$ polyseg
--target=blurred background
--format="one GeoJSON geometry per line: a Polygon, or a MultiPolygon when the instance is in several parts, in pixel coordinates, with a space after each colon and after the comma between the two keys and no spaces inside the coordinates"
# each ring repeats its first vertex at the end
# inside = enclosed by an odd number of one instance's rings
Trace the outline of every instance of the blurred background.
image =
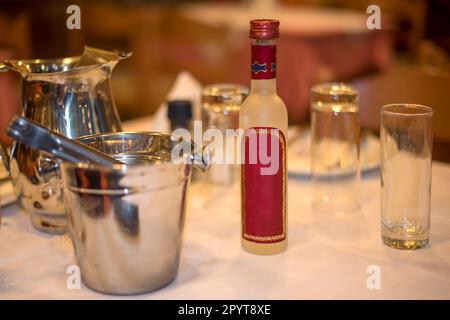
{"type": "MultiPolygon", "coordinates": [[[[0,1],[0,59],[17,58],[52,58],[79,55],[85,45],[106,49],[116,49],[133,52],[133,56],[119,63],[112,74],[113,91],[121,119],[126,120],[153,114],[164,100],[180,71],[188,71],[204,85],[220,82],[233,82],[250,85],[248,27],[251,18],[278,18],[281,23],[278,57],[279,70],[278,91],[287,104],[290,124],[299,124],[309,121],[309,89],[313,84],[329,81],[344,81],[352,83],[360,90],[361,125],[377,132],[379,128],[379,107],[385,103],[400,102],[413,102],[429,105],[435,108],[435,142],[434,159],[450,161],[450,110],[448,95],[450,91],[450,0],[289,0],[167,1],[123,0],[97,1],[0,1]],[[66,26],[67,6],[77,4],[81,9],[81,30],[68,30],[66,26]],[[366,25],[368,5],[377,4],[381,10],[381,30],[369,30],[366,25]]],[[[0,125],[3,129],[12,115],[17,112],[20,102],[20,79],[12,73],[2,73],[0,77],[0,125]]]]}

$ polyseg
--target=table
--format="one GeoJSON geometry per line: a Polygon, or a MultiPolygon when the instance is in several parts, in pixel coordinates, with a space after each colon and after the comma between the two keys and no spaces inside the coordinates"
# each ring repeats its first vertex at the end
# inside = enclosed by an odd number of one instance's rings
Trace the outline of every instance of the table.
{"type": "Polygon", "coordinates": [[[252,7],[245,4],[226,4],[218,3],[206,6],[195,4],[181,6],[181,13],[189,19],[210,27],[223,28],[228,31],[228,40],[232,48],[227,58],[231,72],[226,77],[226,81],[249,85],[250,78],[249,67],[250,47],[248,37],[249,20],[257,18],[266,17],[278,19],[280,23],[280,38],[278,42],[277,57],[278,73],[277,71],[278,93],[283,99],[288,109],[290,123],[295,124],[302,122],[307,118],[309,110],[309,93],[312,85],[323,82],[348,80],[370,72],[387,69],[391,62],[391,45],[389,20],[383,20],[381,30],[369,30],[366,25],[368,14],[364,11],[359,12],[350,10],[318,7],[278,5],[272,8],[260,7],[252,7]]]}
{"type": "Polygon", "coordinates": [[[317,216],[310,208],[310,182],[305,179],[288,178],[289,246],[287,252],[272,256],[257,256],[246,253],[240,247],[240,223],[239,184],[227,188],[194,182],[191,186],[187,213],[183,248],[178,277],[172,284],[156,292],[130,297],[119,297],[100,294],[83,287],[71,290],[66,287],[68,277],[67,268],[76,263],[69,235],[51,236],[40,234],[32,228],[28,215],[15,204],[3,209],[0,233],[0,299],[106,299],[128,298],[153,299],[450,299],[450,200],[448,193],[450,186],[450,165],[434,161],[433,170],[431,239],[427,248],[412,252],[391,249],[381,244],[379,221],[379,180],[377,171],[364,176],[362,182],[362,193],[363,205],[360,210],[344,216],[317,216]],[[375,265],[380,268],[381,289],[368,290],[367,286],[368,268],[375,265]]]}
{"type": "Polygon", "coordinates": [[[203,4],[187,4],[180,7],[183,14],[192,19],[207,25],[219,27],[223,26],[234,31],[245,32],[248,36],[249,20],[264,17],[277,19],[282,22],[283,33],[293,33],[299,35],[319,35],[337,33],[366,33],[371,31],[366,26],[366,17],[365,12],[359,12],[347,9],[338,9],[314,6],[276,5],[258,5],[259,1],[254,1],[254,4],[240,3],[213,3],[206,6],[203,4]]]}

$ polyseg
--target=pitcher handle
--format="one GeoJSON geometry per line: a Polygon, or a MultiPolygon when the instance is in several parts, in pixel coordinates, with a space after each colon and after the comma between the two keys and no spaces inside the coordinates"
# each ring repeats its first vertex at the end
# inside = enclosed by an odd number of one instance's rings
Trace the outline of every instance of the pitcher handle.
{"type": "Polygon", "coordinates": [[[10,165],[9,154],[6,147],[2,141],[0,139],[0,154],[1,160],[6,168],[9,173],[10,171],[10,165]]]}

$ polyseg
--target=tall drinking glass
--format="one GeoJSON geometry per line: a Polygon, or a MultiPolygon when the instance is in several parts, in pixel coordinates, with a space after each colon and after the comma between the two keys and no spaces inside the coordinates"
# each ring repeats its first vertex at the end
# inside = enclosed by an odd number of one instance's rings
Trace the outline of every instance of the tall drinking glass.
{"type": "MultiPolygon", "coordinates": [[[[234,162],[239,156],[240,147],[236,139],[230,140],[231,143],[225,141],[227,130],[239,128],[239,117],[240,107],[242,103],[249,94],[249,89],[242,85],[226,83],[208,85],[203,91],[202,96],[202,112],[203,130],[213,129],[220,130],[224,138],[224,142],[222,153],[223,159],[218,159],[217,154],[218,150],[213,150],[212,164],[207,173],[207,182],[215,184],[232,184],[236,176],[237,170],[241,168],[230,162],[234,162]]],[[[209,144],[211,141],[203,141],[209,144]]]]}
{"type": "Polygon", "coordinates": [[[319,84],[311,89],[311,160],[313,195],[313,200],[312,204],[314,209],[328,213],[348,212],[358,208],[360,204],[359,190],[360,182],[359,151],[359,139],[360,135],[358,105],[358,93],[354,87],[342,83],[319,84]]]}
{"type": "Polygon", "coordinates": [[[425,246],[429,240],[430,216],[431,170],[432,150],[432,120],[433,110],[429,107],[411,104],[393,104],[384,106],[381,110],[381,131],[380,135],[381,143],[381,233],[383,242],[387,245],[399,249],[417,249],[425,246]]]}

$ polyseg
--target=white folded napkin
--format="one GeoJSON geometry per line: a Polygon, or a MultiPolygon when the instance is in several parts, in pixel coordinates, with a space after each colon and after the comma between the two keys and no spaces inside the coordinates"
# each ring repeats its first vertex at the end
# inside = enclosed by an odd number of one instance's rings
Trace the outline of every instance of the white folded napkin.
{"type": "Polygon", "coordinates": [[[167,116],[167,101],[176,100],[189,100],[192,102],[193,110],[193,120],[200,120],[201,116],[201,95],[203,87],[199,81],[190,73],[185,70],[177,75],[175,82],[167,96],[166,101],[162,102],[155,114],[149,130],[163,132],[170,132],[170,122],[167,116]]]}

